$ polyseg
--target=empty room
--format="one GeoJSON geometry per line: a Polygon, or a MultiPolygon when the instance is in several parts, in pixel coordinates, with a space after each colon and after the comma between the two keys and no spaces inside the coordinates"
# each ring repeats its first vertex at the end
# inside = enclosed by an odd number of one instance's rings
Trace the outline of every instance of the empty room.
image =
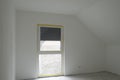
{"type": "Polygon", "coordinates": [[[120,80],[120,0],[0,0],[0,58],[0,80],[120,80]]]}

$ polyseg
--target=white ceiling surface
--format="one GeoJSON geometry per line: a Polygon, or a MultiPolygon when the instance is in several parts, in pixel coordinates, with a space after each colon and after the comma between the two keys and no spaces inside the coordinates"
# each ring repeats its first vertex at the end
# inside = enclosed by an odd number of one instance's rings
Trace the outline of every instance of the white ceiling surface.
{"type": "Polygon", "coordinates": [[[108,44],[120,44],[120,0],[105,0],[100,2],[99,2],[95,4],[91,7],[80,12],[79,11],[79,15],[78,13],[80,19],[84,24],[85,25],[94,33],[100,38],[106,42],[108,44]]]}
{"type": "Polygon", "coordinates": [[[107,43],[110,44],[120,44],[120,0],[16,0],[16,9],[21,10],[35,11],[44,12],[54,13],[65,14],[73,14],[77,15],[82,23],[90,30],[101,39],[107,43]]]}
{"type": "Polygon", "coordinates": [[[16,0],[16,8],[18,9],[34,11],[47,12],[52,13],[67,14],[73,14],[77,12],[79,12],[77,11],[81,8],[86,8],[92,5],[96,0],[16,0]]]}

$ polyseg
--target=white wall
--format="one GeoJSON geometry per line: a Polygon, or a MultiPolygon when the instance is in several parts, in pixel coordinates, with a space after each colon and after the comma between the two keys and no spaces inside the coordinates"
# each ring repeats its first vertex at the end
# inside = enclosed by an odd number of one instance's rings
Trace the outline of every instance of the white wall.
{"type": "Polygon", "coordinates": [[[65,73],[66,75],[82,73],[94,72],[99,71],[103,71],[105,68],[105,47],[102,41],[98,40],[95,36],[91,35],[91,33],[87,30],[84,27],[75,16],[66,15],[54,14],[42,13],[22,11],[17,11],[16,18],[16,53],[17,51],[16,58],[16,75],[17,79],[22,79],[33,78],[37,77],[38,71],[38,60],[37,47],[36,43],[37,39],[36,34],[37,36],[37,24],[53,24],[62,25],[64,26],[65,52],[65,73]]]}
{"type": "Polygon", "coordinates": [[[15,57],[14,59],[15,54],[14,56],[15,52],[15,32],[14,34],[15,30],[15,22],[14,18],[15,20],[15,16],[14,9],[15,11],[13,4],[14,6],[13,0],[0,0],[0,24],[1,22],[0,26],[2,27],[2,30],[1,29],[0,32],[2,31],[2,38],[1,36],[0,38],[2,42],[2,53],[0,53],[0,80],[15,80],[15,61],[14,63],[15,59],[14,61],[15,57]]]}
{"type": "MultiPolygon", "coordinates": [[[[0,20],[0,65],[2,63],[2,59],[1,60],[2,56],[1,55],[2,55],[2,26],[1,26],[1,20],[0,20]]],[[[2,73],[0,73],[0,77],[3,77],[1,76],[2,73]]],[[[0,72],[2,70],[0,66],[0,72]]],[[[0,18],[1,19],[1,17],[0,18]]],[[[1,16],[1,15],[0,15],[1,16]]]]}
{"type": "Polygon", "coordinates": [[[108,71],[118,74],[120,74],[120,45],[111,45],[107,47],[107,67],[108,71]]]}
{"type": "Polygon", "coordinates": [[[0,55],[2,52],[2,48],[1,50],[2,46],[2,32],[1,28],[2,30],[1,25],[0,23],[0,55]]]}

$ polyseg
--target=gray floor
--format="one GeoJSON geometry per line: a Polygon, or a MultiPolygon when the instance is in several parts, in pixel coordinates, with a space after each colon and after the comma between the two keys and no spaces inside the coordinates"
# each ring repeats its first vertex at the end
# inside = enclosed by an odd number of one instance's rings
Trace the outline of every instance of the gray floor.
{"type": "Polygon", "coordinates": [[[109,72],[98,72],[96,73],[83,74],[79,75],[70,76],[66,76],[52,77],[45,78],[33,79],[28,79],[31,80],[120,80],[120,76],[109,72]]]}

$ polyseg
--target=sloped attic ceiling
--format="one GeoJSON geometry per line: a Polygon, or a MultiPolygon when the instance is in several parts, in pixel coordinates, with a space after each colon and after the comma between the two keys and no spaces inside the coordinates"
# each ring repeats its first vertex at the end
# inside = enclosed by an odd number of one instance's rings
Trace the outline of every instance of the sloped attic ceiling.
{"type": "Polygon", "coordinates": [[[82,10],[82,11],[78,13],[78,16],[80,20],[81,20],[84,25],[86,25],[89,29],[90,30],[100,38],[106,42],[106,43],[111,44],[115,44],[113,45],[120,44],[120,0],[104,0],[102,1],[97,3],[90,7],[90,8],[82,10]]]}
{"type": "Polygon", "coordinates": [[[24,10],[44,12],[54,13],[65,14],[72,14],[78,16],[79,20],[92,32],[105,42],[109,44],[120,44],[120,0],[16,0],[16,9],[20,10],[24,10]]]}
{"type": "Polygon", "coordinates": [[[74,14],[78,12],[79,10],[80,9],[87,8],[94,4],[96,1],[99,1],[97,0],[15,0],[17,2],[15,2],[16,4],[16,8],[22,10],[28,10],[32,11],[47,12],[52,13],[67,14],[74,14]]]}

